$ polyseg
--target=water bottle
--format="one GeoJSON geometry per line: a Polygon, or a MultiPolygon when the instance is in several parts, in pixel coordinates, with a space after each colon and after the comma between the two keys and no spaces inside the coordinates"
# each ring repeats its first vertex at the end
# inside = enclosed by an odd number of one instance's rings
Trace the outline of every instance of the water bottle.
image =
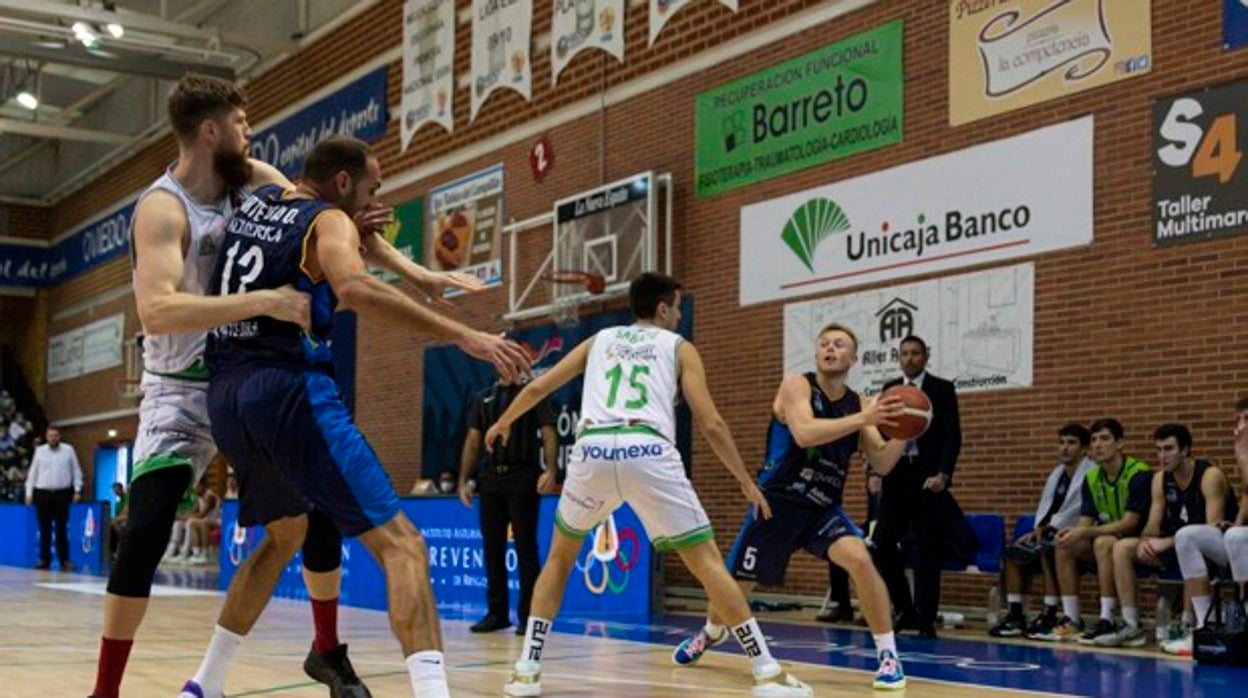
{"type": "Polygon", "coordinates": [[[1228,607],[1226,615],[1226,630],[1233,633],[1242,632],[1248,625],[1248,614],[1246,614],[1244,606],[1242,602],[1239,598],[1232,598],[1228,603],[1228,607]]]}
{"type": "Polygon", "coordinates": [[[1001,607],[1001,600],[999,587],[995,585],[988,592],[987,610],[986,621],[989,628],[996,626],[999,622],[1001,607]]]}
{"type": "Polygon", "coordinates": [[[1171,616],[1168,597],[1164,594],[1158,594],[1155,615],[1155,638],[1158,643],[1168,640],[1171,620],[1171,616]]]}

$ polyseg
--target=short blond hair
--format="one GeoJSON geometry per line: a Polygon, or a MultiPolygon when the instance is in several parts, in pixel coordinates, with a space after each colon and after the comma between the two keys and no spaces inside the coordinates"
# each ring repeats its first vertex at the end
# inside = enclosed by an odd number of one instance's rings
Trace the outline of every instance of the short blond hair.
{"type": "Polygon", "coordinates": [[[817,339],[829,332],[836,331],[842,332],[849,336],[853,343],[855,352],[858,346],[858,341],[855,332],[843,324],[834,322],[826,325],[818,332],[817,339]]]}

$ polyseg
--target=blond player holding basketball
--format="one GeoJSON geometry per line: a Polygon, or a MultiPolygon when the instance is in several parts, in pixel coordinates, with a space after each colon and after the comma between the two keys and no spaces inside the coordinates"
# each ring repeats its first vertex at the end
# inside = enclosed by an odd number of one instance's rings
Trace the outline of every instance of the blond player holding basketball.
{"type": "MultiPolygon", "coordinates": [[[[852,579],[878,651],[879,667],[872,686],[884,690],[903,690],[907,682],[897,652],[887,588],[876,570],[862,532],[842,509],[843,493],[852,456],[862,448],[874,472],[887,474],[899,460],[906,441],[886,442],[876,427],[893,425],[906,409],[900,397],[886,397],[863,404],[860,396],[846,385],[847,374],[857,360],[857,337],[843,325],[829,324],[820,331],[815,356],[816,372],[785,376],[774,399],[767,438],[767,457],[758,481],[775,516],[765,520],[749,512],[728,558],[728,567],[743,593],[748,593],[755,584],[782,585],[790,557],[801,548],[844,569],[852,579]]],[[[710,604],[707,624],[680,644],[672,655],[678,665],[694,664],[708,648],[728,639],[719,606],[710,604]]]]}
{"type": "Polygon", "coordinates": [[[676,551],[719,609],[751,663],[755,684],[752,693],[759,696],[812,696],[811,688],[787,673],[770,653],[767,642],[743,595],[730,578],[715,542],[709,521],[687,476],[675,443],[675,401],[682,393],[716,454],[735,478],[761,519],[772,516],[766,499],[747,473],[730,434],[709,393],[703,366],[697,350],[673,331],[680,322],[681,285],[661,274],[643,273],[630,284],[630,303],[638,321],[633,325],[604,329],[578,346],[549,371],[524,388],[484,437],[488,449],[506,441],[514,422],[554,390],[584,372],[582,419],[558,507],[549,555],[537,581],[520,658],[503,692],[512,696],[540,696],[540,663],[542,651],[585,536],[625,501],[633,507],[657,550],[676,551]]]}

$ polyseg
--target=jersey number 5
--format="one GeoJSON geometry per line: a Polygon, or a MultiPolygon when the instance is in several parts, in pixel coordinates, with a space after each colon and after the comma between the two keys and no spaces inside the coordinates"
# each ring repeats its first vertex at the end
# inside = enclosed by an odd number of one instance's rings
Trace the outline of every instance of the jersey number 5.
{"type": "MultiPolygon", "coordinates": [[[[649,374],[649,367],[645,365],[633,365],[629,374],[628,383],[634,397],[627,399],[622,406],[626,409],[633,410],[644,408],[648,401],[648,393],[646,385],[639,380],[641,376],[649,374]]],[[[606,377],[610,382],[610,386],[606,405],[609,409],[615,407],[624,371],[622,364],[617,363],[606,372],[606,377]]]]}
{"type": "Polygon", "coordinates": [[[258,245],[251,245],[239,256],[239,251],[242,243],[239,239],[228,249],[221,284],[220,295],[227,295],[233,293],[245,293],[248,285],[254,282],[262,272],[264,264],[263,251],[258,245]],[[236,265],[242,273],[238,278],[237,288],[231,289],[231,282],[234,276],[236,265]]]}

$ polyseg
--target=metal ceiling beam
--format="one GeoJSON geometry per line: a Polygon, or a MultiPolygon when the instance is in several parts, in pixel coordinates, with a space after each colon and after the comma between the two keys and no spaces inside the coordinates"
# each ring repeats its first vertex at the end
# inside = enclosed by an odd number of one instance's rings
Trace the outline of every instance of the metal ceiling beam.
{"type": "Polygon", "coordinates": [[[128,134],[80,128],[70,127],[4,118],[0,118],[0,133],[8,133],[34,137],[109,144],[123,144],[131,142],[134,136],[128,134]]]}
{"type": "Polygon", "coordinates": [[[7,56],[90,68],[122,74],[141,75],[176,80],[189,73],[212,76],[232,81],[237,78],[232,68],[149,57],[123,56],[116,58],[104,58],[70,47],[59,49],[48,49],[18,40],[0,38],[0,53],[7,56]]]}
{"type": "Polygon", "coordinates": [[[32,2],[28,0],[0,0],[0,13],[50,17],[73,21],[85,21],[102,25],[111,22],[119,22],[126,28],[188,39],[248,47],[273,52],[290,50],[296,45],[291,40],[273,39],[245,34],[208,29],[164,19],[153,15],[128,11],[121,9],[115,13],[92,7],[82,7],[77,5],[47,2],[32,2]]]}

